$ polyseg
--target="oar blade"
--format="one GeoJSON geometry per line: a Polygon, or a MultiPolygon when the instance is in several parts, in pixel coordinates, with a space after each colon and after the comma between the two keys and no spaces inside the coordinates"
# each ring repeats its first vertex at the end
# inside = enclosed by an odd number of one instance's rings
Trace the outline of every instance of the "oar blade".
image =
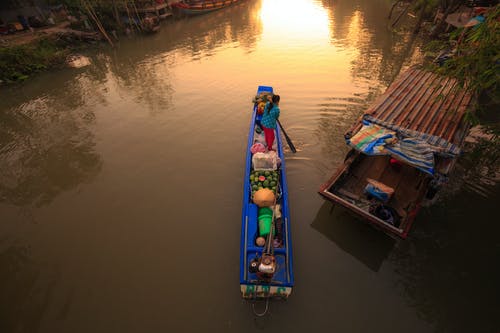
{"type": "Polygon", "coordinates": [[[288,145],[293,153],[296,153],[296,149],[293,143],[287,134],[282,125],[280,121],[278,119],[277,121],[283,134],[284,135],[288,145]]]}

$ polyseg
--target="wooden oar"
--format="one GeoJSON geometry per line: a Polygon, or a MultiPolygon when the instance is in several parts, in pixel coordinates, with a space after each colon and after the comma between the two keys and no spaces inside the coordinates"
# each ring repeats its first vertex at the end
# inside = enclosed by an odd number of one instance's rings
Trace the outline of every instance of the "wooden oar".
{"type": "Polygon", "coordinates": [[[288,144],[290,148],[293,153],[296,153],[296,149],[293,143],[285,131],[282,125],[278,119],[277,120],[278,125],[279,123],[280,128],[283,133],[288,144]]]}

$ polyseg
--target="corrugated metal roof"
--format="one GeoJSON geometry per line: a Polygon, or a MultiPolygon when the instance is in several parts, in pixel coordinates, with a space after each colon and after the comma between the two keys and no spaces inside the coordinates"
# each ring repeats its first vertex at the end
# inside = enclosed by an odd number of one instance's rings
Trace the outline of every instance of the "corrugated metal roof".
{"type": "Polygon", "coordinates": [[[466,134],[466,125],[462,120],[471,102],[473,96],[465,89],[460,87],[455,79],[444,77],[416,67],[412,67],[402,74],[390,86],[368,109],[365,113],[379,119],[402,127],[437,136],[457,145],[461,145],[466,134]]]}

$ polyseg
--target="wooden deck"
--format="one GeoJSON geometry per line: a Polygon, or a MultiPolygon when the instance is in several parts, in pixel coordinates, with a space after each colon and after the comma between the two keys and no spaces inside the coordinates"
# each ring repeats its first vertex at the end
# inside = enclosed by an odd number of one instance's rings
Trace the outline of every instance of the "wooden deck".
{"type": "Polygon", "coordinates": [[[418,207],[420,201],[425,194],[429,178],[426,174],[406,164],[391,165],[389,156],[369,156],[360,154],[349,166],[347,172],[343,173],[338,179],[332,179],[324,190],[334,195],[348,200],[359,208],[368,212],[370,201],[365,192],[365,188],[368,183],[368,178],[378,181],[394,189],[394,194],[386,204],[395,209],[401,218],[401,224],[397,227],[404,230],[408,222],[406,218],[418,207]]]}

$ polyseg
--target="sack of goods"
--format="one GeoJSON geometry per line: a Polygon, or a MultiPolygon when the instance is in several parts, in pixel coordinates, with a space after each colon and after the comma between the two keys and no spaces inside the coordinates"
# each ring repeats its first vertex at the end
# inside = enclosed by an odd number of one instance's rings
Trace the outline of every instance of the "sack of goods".
{"type": "Polygon", "coordinates": [[[253,144],[251,148],[250,149],[251,153],[254,154],[260,152],[264,152],[266,151],[266,147],[261,143],[257,142],[258,143],[253,144]]]}
{"type": "Polygon", "coordinates": [[[255,153],[252,157],[252,161],[253,169],[255,170],[259,170],[270,171],[277,170],[278,164],[278,157],[276,153],[277,152],[271,151],[269,152],[259,152],[255,153]]]}
{"type": "Polygon", "coordinates": [[[273,94],[269,92],[261,92],[261,93],[255,96],[252,101],[254,103],[260,103],[264,102],[264,105],[267,101],[271,101],[272,97],[273,94]]]}
{"type": "Polygon", "coordinates": [[[264,109],[266,104],[265,102],[260,102],[258,105],[257,110],[257,114],[261,115],[262,114],[264,113],[264,109]]]}
{"type": "Polygon", "coordinates": [[[253,196],[253,201],[257,206],[262,207],[269,207],[274,205],[275,201],[275,195],[273,191],[269,189],[265,188],[262,188],[255,192],[253,196]]]}

